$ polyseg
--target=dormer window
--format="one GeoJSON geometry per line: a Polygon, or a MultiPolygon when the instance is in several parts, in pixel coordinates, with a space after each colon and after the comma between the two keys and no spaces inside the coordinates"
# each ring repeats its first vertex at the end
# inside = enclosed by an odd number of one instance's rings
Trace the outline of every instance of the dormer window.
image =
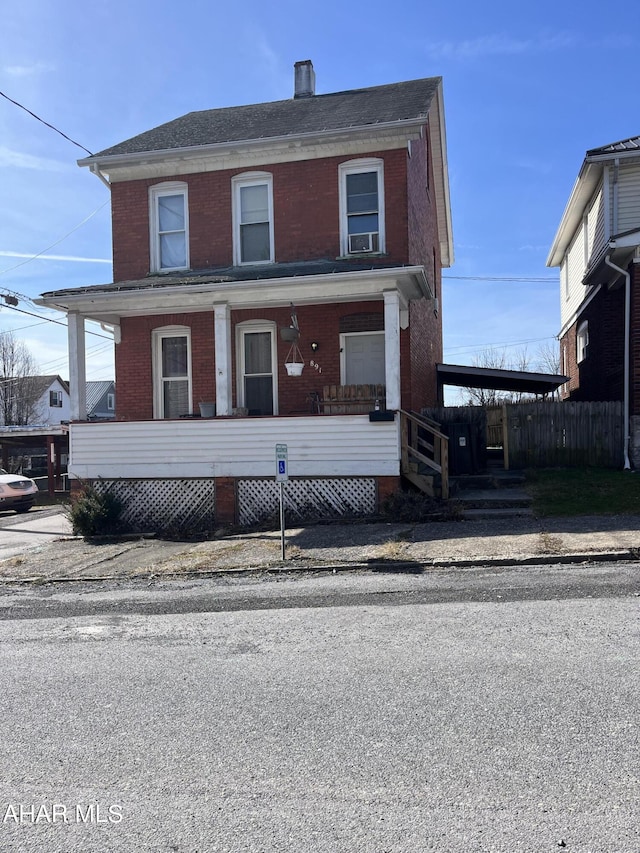
{"type": "Polygon", "coordinates": [[[253,173],[237,176],[232,179],[233,187],[234,253],[234,262],[239,265],[248,264],[270,263],[274,261],[273,208],[272,175],[266,173],[253,173]]]}
{"type": "Polygon", "coordinates": [[[383,161],[379,159],[369,159],[351,161],[340,165],[340,173],[341,251],[343,255],[354,255],[384,252],[384,194],[383,161]]]}
{"type": "Polygon", "coordinates": [[[151,265],[151,271],[158,272],[189,269],[188,219],[188,204],[187,187],[186,183],[168,182],[150,188],[151,265]]]}

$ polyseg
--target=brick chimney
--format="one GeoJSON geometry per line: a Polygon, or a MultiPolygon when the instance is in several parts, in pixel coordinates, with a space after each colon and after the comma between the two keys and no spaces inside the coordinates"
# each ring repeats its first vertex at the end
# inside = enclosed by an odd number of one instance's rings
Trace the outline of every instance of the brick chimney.
{"type": "Polygon", "coordinates": [[[315,74],[311,60],[297,61],[294,66],[294,98],[303,98],[315,96],[315,74]]]}

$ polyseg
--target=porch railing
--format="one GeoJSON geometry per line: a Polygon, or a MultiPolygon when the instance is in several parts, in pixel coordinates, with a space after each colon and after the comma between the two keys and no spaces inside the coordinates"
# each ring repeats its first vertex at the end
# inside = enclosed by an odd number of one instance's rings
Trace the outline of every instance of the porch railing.
{"type": "Polygon", "coordinates": [[[448,438],[440,429],[438,423],[424,416],[400,410],[401,426],[401,470],[404,475],[415,481],[419,481],[421,474],[419,470],[421,465],[428,470],[427,476],[440,475],[440,496],[445,500],[449,498],[448,456],[448,438]]]}

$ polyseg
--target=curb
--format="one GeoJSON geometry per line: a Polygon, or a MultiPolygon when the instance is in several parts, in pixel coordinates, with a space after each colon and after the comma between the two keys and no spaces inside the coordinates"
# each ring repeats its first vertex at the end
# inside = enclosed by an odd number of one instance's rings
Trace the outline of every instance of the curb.
{"type": "Polygon", "coordinates": [[[429,562],[402,561],[388,562],[317,564],[313,565],[286,564],[238,567],[225,569],[190,570],[172,574],[126,574],[62,577],[46,577],[41,575],[29,577],[0,577],[0,586],[9,584],[39,586],[62,584],[126,581],[147,581],[153,583],[164,580],[178,580],[184,578],[212,578],[217,577],[268,574],[300,574],[304,573],[329,574],[352,572],[367,572],[395,574],[425,574],[430,571],[461,568],[514,567],[544,564],[549,565],[568,565],[589,564],[600,562],[639,561],[639,552],[626,549],[618,551],[610,551],[548,555],[529,555],[509,557],[478,557],[471,559],[435,559],[429,562]]]}

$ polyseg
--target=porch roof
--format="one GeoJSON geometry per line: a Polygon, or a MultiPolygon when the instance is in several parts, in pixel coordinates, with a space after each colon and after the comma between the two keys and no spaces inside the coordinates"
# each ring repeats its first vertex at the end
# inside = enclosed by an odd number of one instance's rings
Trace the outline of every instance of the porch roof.
{"type": "Polygon", "coordinates": [[[568,376],[481,367],[476,367],[460,365],[438,364],[437,369],[438,385],[451,385],[456,386],[541,394],[553,392],[562,384],[568,381],[568,376]]]}
{"type": "Polygon", "coordinates": [[[288,306],[292,301],[296,304],[319,304],[382,299],[384,291],[397,290],[405,303],[421,298],[434,298],[423,266],[400,266],[389,264],[356,263],[339,259],[283,264],[218,268],[179,275],[153,275],[143,279],[47,292],[36,303],[63,311],[76,311],[86,317],[113,324],[123,316],[211,310],[214,305],[227,303],[231,308],[274,307],[288,306]]]}

